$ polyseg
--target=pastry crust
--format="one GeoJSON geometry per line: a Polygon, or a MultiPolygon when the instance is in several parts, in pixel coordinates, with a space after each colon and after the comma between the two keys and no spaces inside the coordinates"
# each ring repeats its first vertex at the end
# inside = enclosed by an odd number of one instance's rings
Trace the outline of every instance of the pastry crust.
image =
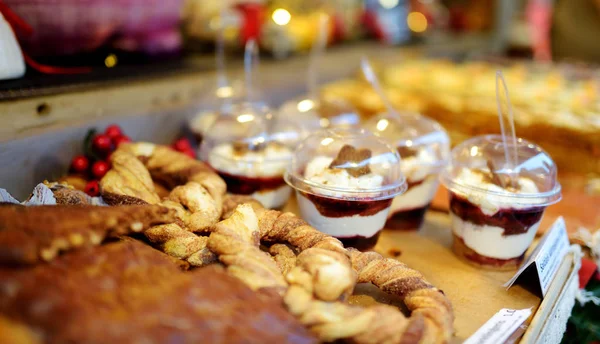
{"type": "MultiPolygon", "coordinates": [[[[184,343],[316,343],[315,339],[281,304],[281,300],[262,297],[219,269],[209,268],[198,269],[185,273],[162,253],[142,243],[131,240],[106,245],[65,255],[50,263],[19,269],[0,267],[0,313],[12,321],[17,321],[38,333],[44,343],[162,343],[174,341],[184,343]]],[[[22,336],[20,328],[11,327],[5,335],[22,336]]]]}
{"type": "Polygon", "coordinates": [[[139,232],[159,224],[170,223],[177,221],[174,212],[164,207],[147,205],[143,206],[102,207],[96,206],[35,206],[27,207],[19,205],[2,205],[0,209],[0,263],[9,264],[32,264],[42,261],[49,261],[53,259],[61,252],[72,250],[82,247],[97,246],[107,237],[139,232]]]}

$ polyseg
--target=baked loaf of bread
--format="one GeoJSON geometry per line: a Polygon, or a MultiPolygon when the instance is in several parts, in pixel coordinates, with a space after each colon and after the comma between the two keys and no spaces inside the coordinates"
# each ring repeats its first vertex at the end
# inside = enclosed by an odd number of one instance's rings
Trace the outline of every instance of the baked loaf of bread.
{"type": "Polygon", "coordinates": [[[0,263],[25,264],[31,264],[41,261],[49,261],[53,259],[61,252],[98,245],[107,237],[121,235],[143,231],[155,225],[173,222],[177,220],[174,212],[164,207],[151,205],[110,207],[92,206],[28,206],[7,204],[0,206],[0,263]]]}
{"type": "Polygon", "coordinates": [[[19,269],[0,265],[0,338],[15,339],[19,343],[72,343],[316,343],[315,339],[281,304],[281,300],[266,297],[252,291],[224,272],[211,267],[184,273],[162,253],[144,244],[132,240],[113,243],[64,255],[49,263],[19,269]],[[8,323],[20,326],[3,326],[8,323]]]}

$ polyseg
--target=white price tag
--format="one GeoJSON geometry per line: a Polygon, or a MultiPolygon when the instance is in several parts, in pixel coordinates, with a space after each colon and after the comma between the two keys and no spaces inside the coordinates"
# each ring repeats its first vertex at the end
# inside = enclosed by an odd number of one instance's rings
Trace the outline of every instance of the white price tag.
{"type": "Polygon", "coordinates": [[[509,288],[524,274],[537,274],[536,279],[542,298],[548,290],[549,286],[555,275],[561,262],[568,251],[569,247],[569,242],[564,219],[559,217],[540,241],[538,245],[526,261],[517,272],[504,286],[509,288]],[[533,264],[534,268],[530,268],[533,264]]]}
{"type": "Polygon", "coordinates": [[[463,344],[498,344],[506,342],[510,337],[527,319],[531,314],[531,309],[516,310],[510,309],[502,309],[497,313],[469,338],[463,344]]]}

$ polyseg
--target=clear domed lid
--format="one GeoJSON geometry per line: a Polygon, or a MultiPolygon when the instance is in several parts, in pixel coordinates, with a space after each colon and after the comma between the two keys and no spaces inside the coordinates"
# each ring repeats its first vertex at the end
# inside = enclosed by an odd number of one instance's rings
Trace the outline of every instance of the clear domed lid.
{"type": "Polygon", "coordinates": [[[293,149],[300,139],[300,135],[294,126],[283,121],[276,121],[268,108],[259,104],[246,102],[235,104],[218,116],[205,135],[200,148],[200,158],[219,171],[236,175],[253,176],[268,176],[283,175],[292,155],[293,149]]]}
{"type": "MultiPolygon", "coordinates": [[[[204,135],[215,121],[218,116],[236,111],[238,111],[242,103],[247,103],[245,100],[247,94],[243,83],[239,80],[235,80],[231,84],[214,88],[202,97],[201,104],[212,104],[212,107],[205,107],[199,110],[189,121],[189,126],[192,131],[197,134],[204,135]]],[[[261,108],[264,113],[269,111],[268,105],[259,96],[258,100],[253,102],[256,107],[261,108]]]]}
{"type": "Polygon", "coordinates": [[[388,199],[406,191],[406,181],[400,169],[400,157],[397,151],[389,146],[382,140],[366,130],[353,128],[333,128],[319,131],[306,138],[296,149],[285,176],[286,182],[299,191],[331,198],[347,200],[371,200],[388,199]]]}
{"type": "Polygon", "coordinates": [[[360,117],[350,103],[339,99],[325,99],[315,100],[305,96],[300,98],[291,100],[283,104],[277,113],[277,117],[287,118],[301,127],[310,132],[323,128],[344,127],[352,127],[360,125],[360,117]]]}
{"type": "MultiPolygon", "coordinates": [[[[441,181],[451,191],[465,195],[486,196],[493,196],[496,202],[508,206],[544,206],[558,202],[561,197],[561,187],[557,179],[557,168],[550,156],[539,146],[521,138],[517,138],[517,161],[516,168],[512,169],[508,167],[501,135],[486,135],[472,138],[458,145],[452,150],[450,165],[441,173],[441,181]]],[[[511,150],[513,144],[507,143],[511,150]]]]}
{"type": "Polygon", "coordinates": [[[402,114],[395,116],[384,113],[371,118],[365,123],[365,127],[397,149],[402,158],[404,175],[411,181],[424,178],[427,174],[438,173],[447,163],[450,151],[449,137],[441,125],[432,119],[416,114],[402,114]]]}

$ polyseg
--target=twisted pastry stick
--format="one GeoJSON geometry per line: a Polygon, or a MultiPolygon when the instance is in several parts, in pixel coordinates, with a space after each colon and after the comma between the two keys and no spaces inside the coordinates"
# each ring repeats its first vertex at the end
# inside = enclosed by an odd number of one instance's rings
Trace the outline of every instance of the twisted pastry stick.
{"type": "MultiPolygon", "coordinates": [[[[300,252],[296,260],[296,265],[286,276],[288,282],[301,285],[318,299],[328,301],[333,301],[341,299],[345,299],[351,295],[356,281],[356,274],[352,269],[348,254],[339,240],[318,231],[292,213],[284,213],[274,210],[267,210],[253,202],[250,208],[254,209],[259,221],[259,232],[261,241],[268,243],[280,243],[284,242],[298,249],[300,252]]],[[[231,207],[235,205],[237,201],[245,201],[244,197],[230,196],[224,203],[224,213],[231,213],[231,207]]]]}
{"type": "Polygon", "coordinates": [[[176,223],[171,223],[150,228],[145,233],[146,237],[154,244],[158,246],[161,250],[170,256],[187,261],[190,265],[198,267],[208,265],[217,261],[217,256],[207,248],[208,237],[202,237],[184,229],[176,223]]]}
{"type": "Polygon", "coordinates": [[[206,246],[208,239],[191,233],[206,233],[221,218],[222,202],[226,188],[225,184],[219,176],[202,163],[172,150],[168,147],[147,143],[123,144],[112,154],[113,170],[102,179],[101,184],[103,196],[109,204],[122,203],[155,203],[174,210],[179,220],[171,224],[155,227],[145,232],[146,237],[169,255],[185,260],[194,266],[202,266],[214,262],[217,258],[206,246]],[[167,197],[161,201],[156,193],[152,179],[153,178],[173,188],[167,197]]]}
{"type": "Polygon", "coordinates": [[[173,150],[166,146],[157,145],[149,143],[137,143],[122,145],[124,150],[128,150],[142,161],[152,177],[153,178],[170,188],[190,182],[196,182],[206,189],[213,199],[217,207],[217,211],[220,215],[222,211],[221,207],[226,191],[226,184],[212,169],[205,164],[173,150]]]}
{"type": "Polygon", "coordinates": [[[269,253],[272,255],[275,262],[285,277],[296,265],[296,254],[292,248],[288,245],[284,244],[273,244],[269,249],[269,253]]]}
{"type": "MultiPolygon", "coordinates": [[[[286,274],[286,280],[290,285],[284,297],[284,301],[290,312],[297,316],[299,320],[323,341],[334,341],[340,339],[349,339],[355,343],[448,343],[453,333],[453,314],[451,304],[441,291],[428,284],[420,273],[393,259],[386,259],[374,252],[362,253],[354,249],[345,250],[337,240],[315,231],[293,214],[267,210],[259,210],[258,215],[261,238],[264,242],[284,241],[302,251],[296,258],[296,266],[286,274]],[[329,276],[344,275],[344,265],[327,264],[347,256],[338,256],[342,251],[351,257],[352,267],[358,274],[358,283],[373,283],[385,292],[399,296],[413,313],[409,320],[396,308],[382,305],[368,308],[357,307],[337,302],[325,302],[335,300],[327,298],[336,293],[321,295],[324,285],[319,283],[320,267],[327,267],[324,271],[329,276]]],[[[235,200],[227,199],[225,203],[224,212],[228,214],[235,200]]],[[[281,246],[272,247],[275,254],[286,255],[294,251],[283,252],[281,246]]],[[[325,283],[333,280],[321,280],[325,283]]],[[[353,281],[350,291],[355,286],[353,281]]]]}
{"type": "Polygon", "coordinates": [[[394,259],[386,258],[375,252],[362,252],[349,247],[353,268],[358,274],[358,283],[372,283],[386,293],[399,296],[411,311],[413,316],[418,314],[423,316],[425,321],[425,329],[424,338],[431,342],[446,342],[450,340],[453,332],[453,310],[450,302],[444,295],[442,291],[430,285],[418,271],[411,269],[404,264],[394,259]]]}
{"type": "Polygon", "coordinates": [[[208,240],[208,248],[219,256],[219,260],[226,265],[229,273],[239,279],[253,290],[270,289],[282,294],[288,286],[278,267],[268,254],[259,249],[259,239],[258,220],[251,206],[243,204],[237,207],[235,212],[227,219],[216,224],[208,240]]]}

